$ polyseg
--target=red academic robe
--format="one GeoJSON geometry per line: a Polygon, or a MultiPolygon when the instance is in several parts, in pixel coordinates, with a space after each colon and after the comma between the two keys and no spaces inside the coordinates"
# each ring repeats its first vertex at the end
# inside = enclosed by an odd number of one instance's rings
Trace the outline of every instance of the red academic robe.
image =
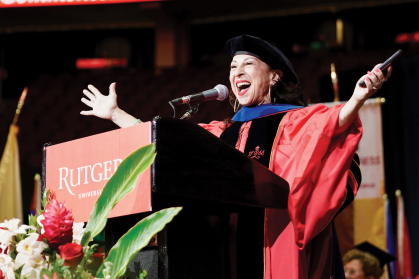
{"type": "MultiPolygon", "coordinates": [[[[347,185],[351,185],[355,197],[357,190],[356,181],[349,172],[351,162],[362,134],[362,128],[359,117],[345,127],[339,127],[338,122],[341,104],[330,109],[324,105],[317,105],[290,111],[286,113],[279,126],[272,150],[269,169],[286,180],[290,187],[290,193],[288,201],[288,210],[265,209],[265,237],[264,241],[265,269],[265,279],[291,278],[306,279],[325,279],[330,278],[331,274],[333,245],[332,220],[344,203],[347,193],[347,185]]],[[[216,121],[201,126],[219,137],[225,128],[225,123],[216,121]]]]}

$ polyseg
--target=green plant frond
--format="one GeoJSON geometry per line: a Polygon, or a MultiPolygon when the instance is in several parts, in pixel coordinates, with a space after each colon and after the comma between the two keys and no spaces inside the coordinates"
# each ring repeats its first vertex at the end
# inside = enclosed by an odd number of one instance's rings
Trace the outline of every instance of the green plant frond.
{"type": "Polygon", "coordinates": [[[43,198],[42,199],[42,207],[44,210],[47,204],[48,197],[50,193],[50,192],[49,188],[46,193],[45,191],[43,198]]]}
{"type": "Polygon", "coordinates": [[[105,185],[101,194],[96,202],[92,211],[83,236],[81,244],[84,248],[87,245],[89,241],[102,231],[106,224],[108,216],[112,209],[123,197],[134,189],[138,175],[149,167],[155,159],[155,148],[154,144],[150,144],[136,150],[123,160],[117,169],[115,173],[105,185]]]}
{"type": "Polygon", "coordinates": [[[30,214],[28,218],[29,222],[28,222],[30,226],[33,226],[38,228],[40,226],[37,224],[37,220],[36,216],[30,214]]]}
{"type": "Polygon", "coordinates": [[[104,262],[100,267],[97,273],[97,277],[104,277],[102,272],[105,267],[105,263],[108,262],[114,263],[111,270],[111,279],[117,278],[121,276],[125,273],[128,263],[136,256],[138,252],[148,244],[150,240],[155,234],[163,229],[167,223],[168,223],[179,213],[182,208],[180,207],[175,207],[162,210],[154,213],[140,221],[118,240],[118,242],[113,246],[104,262]]]}

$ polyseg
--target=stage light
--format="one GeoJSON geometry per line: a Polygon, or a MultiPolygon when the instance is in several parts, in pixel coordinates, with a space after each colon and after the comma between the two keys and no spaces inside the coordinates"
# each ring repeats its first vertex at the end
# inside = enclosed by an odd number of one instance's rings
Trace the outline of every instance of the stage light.
{"type": "Polygon", "coordinates": [[[76,68],[79,69],[101,69],[106,68],[121,67],[123,68],[127,66],[127,59],[112,59],[98,58],[94,58],[92,59],[77,59],[76,62],[76,68]]]}
{"type": "Polygon", "coordinates": [[[315,41],[310,43],[310,47],[313,49],[320,49],[322,47],[322,43],[320,42],[315,41]]]}
{"type": "Polygon", "coordinates": [[[398,44],[415,43],[419,43],[419,31],[412,33],[403,33],[396,36],[395,41],[398,44]]]}
{"type": "Polygon", "coordinates": [[[402,33],[402,34],[397,35],[395,41],[395,42],[399,44],[406,43],[410,40],[410,35],[406,33],[402,33]]]}
{"type": "Polygon", "coordinates": [[[342,20],[341,19],[337,19],[336,22],[336,42],[338,45],[342,45],[343,44],[344,28],[344,24],[342,20]]]}

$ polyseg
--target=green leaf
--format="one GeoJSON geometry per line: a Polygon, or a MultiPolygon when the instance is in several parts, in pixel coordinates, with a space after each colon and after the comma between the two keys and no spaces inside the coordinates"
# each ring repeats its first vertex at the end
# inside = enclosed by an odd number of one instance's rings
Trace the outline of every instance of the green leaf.
{"type": "Polygon", "coordinates": [[[80,246],[85,247],[89,241],[101,232],[105,226],[109,214],[112,209],[123,197],[134,189],[138,175],[150,166],[154,160],[155,156],[155,147],[153,143],[140,148],[132,153],[122,161],[117,170],[104,187],[102,193],[96,202],[89,219],[80,246]]]}
{"type": "Polygon", "coordinates": [[[28,222],[30,226],[38,227],[37,226],[37,220],[36,216],[30,214],[28,218],[29,222],[28,222]]]}
{"type": "Polygon", "coordinates": [[[39,215],[29,215],[29,219],[28,217],[29,222],[28,222],[30,226],[32,226],[36,228],[37,229],[41,228],[40,227],[40,226],[37,222],[37,216],[39,215]]]}
{"type": "Polygon", "coordinates": [[[183,208],[179,207],[165,209],[157,212],[156,212],[140,221],[124,235],[119,240],[112,248],[109,252],[108,256],[98,270],[96,277],[103,278],[103,274],[102,272],[105,267],[105,262],[109,262],[113,263],[110,279],[118,278],[125,273],[127,266],[132,259],[137,255],[139,251],[147,245],[152,237],[158,232],[162,230],[166,224],[170,222],[179,212],[183,208]]]}
{"type": "Polygon", "coordinates": [[[48,198],[50,194],[50,190],[47,190],[47,192],[45,192],[42,200],[42,208],[45,209],[46,207],[48,198]]]}
{"type": "Polygon", "coordinates": [[[138,279],[146,279],[148,278],[148,274],[146,270],[140,269],[139,275],[138,279]]]}

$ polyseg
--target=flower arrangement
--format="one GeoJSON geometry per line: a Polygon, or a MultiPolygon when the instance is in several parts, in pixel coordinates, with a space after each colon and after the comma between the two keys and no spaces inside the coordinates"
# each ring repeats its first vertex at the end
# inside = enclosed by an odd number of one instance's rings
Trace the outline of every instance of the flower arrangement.
{"type": "Polygon", "coordinates": [[[50,272],[56,273],[57,278],[68,278],[71,269],[82,278],[91,278],[92,274],[89,270],[88,266],[93,260],[93,252],[97,245],[88,246],[84,249],[80,244],[84,229],[84,223],[75,223],[71,214],[71,210],[65,209],[65,202],[61,203],[56,200],[54,194],[47,192],[42,203],[45,210],[38,210],[38,214],[29,217],[29,225],[20,225],[21,220],[17,219],[6,220],[0,224],[0,279],[19,278],[39,278],[43,269],[46,275],[53,275],[50,272]]]}
{"type": "MultiPolygon", "coordinates": [[[[22,225],[19,219],[6,220],[0,224],[0,279],[40,279],[56,279],[60,278],[73,279],[86,279],[97,278],[114,279],[123,275],[129,262],[133,259],[138,252],[149,243],[150,239],[177,215],[182,208],[168,208],[152,214],[139,222],[124,235],[119,240],[109,252],[106,258],[104,253],[95,253],[98,244],[89,245],[92,239],[102,231],[106,224],[108,215],[117,202],[134,189],[136,179],[140,173],[150,166],[155,156],[155,148],[152,144],[143,147],[129,155],[119,166],[116,172],[106,184],[93,209],[85,228],[83,222],[75,223],[70,210],[66,209],[65,202],[61,203],[56,200],[55,194],[49,191],[45,194],[42,202],[43,210],[38,209],[36,216],[29,215],[29,225],[22,225]]],[[[140,278],[146,277],[146,271],[139,273],[140,278]]]]}

